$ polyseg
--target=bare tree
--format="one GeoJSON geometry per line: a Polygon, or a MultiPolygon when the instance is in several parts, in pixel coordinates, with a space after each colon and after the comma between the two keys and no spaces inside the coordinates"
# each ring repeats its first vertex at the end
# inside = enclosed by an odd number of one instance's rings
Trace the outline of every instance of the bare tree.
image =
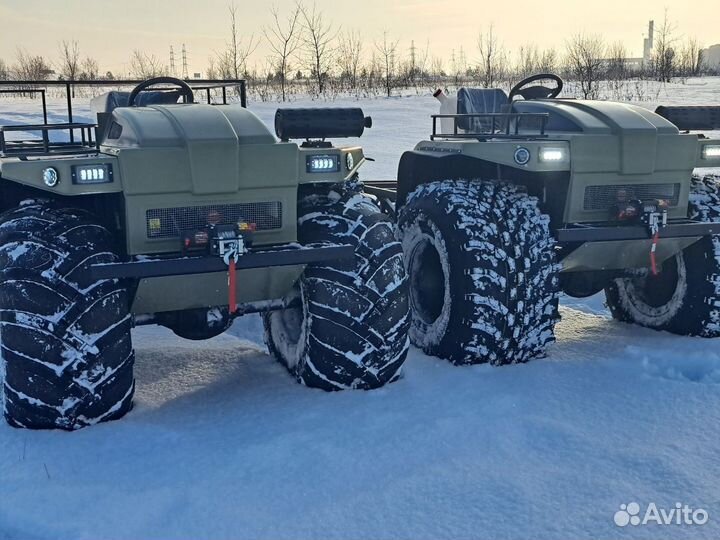
{"type": "Polygon", "coordinates": [[[603,77],[604,56],[606,47],[601,36],[597,35],[591,35],[577,34],[566,42],[566,60],[570,74],[579,82],[584,99],[598,99],[600,90],[600,82],[603,77]]]}
{"type": "Polygon", "coordinates": [[[81,65],[80,78],[87,80],[97,80],[99,77],[99,65],[97,60],[90,57],[86,57],[83,61],[81,65]]]}
{"type": "Polygon", "coordinates": [[[678,68],[681,76],[686,77],[699,75],[702,67],[703,59],[703,49],[702,47],[696,38],[687,38],[680,47],[679,62],[678,68]]]}
{"type": "Polygon", "coordinates": [[[521,45],[519,51],[518,64],[517,69],[519,78],[523,78],[539,72],[539,66],[541,62],[540,58],[540,54],[536,45],[531,43],[529,44],[521,45]]]}
{"type": "Polygon", "coordinates": [[[418,74],[420,78],[419,85],[421,88],[425,86],[425,81],[427,74],[427,68],[428,64],[430,47],[428,38],[426,42],[425,48],[417,55],[417,60],[416,67],[418,74]]]}
{"type": "Polygon", "coordinates": [[[260,41],[255,39],[254,34],[251,34],[247,40],[239,36],[239,32],[237,24],[237,7],[233,1],[228,7],[230,18],[230,41],[228,42],[225,50],[218,54],[219,70],[223,78],[230,78],[239,79],[246,75],[247,67],[247,61],[249,57],[257,48],[260,41]]]}
{"type": "Polygon", "coordinates": [[[298,31],[298,26],[301,9],[300,3],[296,5],[284,22],[281,18],[277,6],[271,8],[271,14],[273,18],[273,24],[269,27],[264,28],[263,32],[270,48],[270,64],[280,80],[282,102],[286,100],[286,90],[289,72],[291,68],[290,60],[299,48],[300,42],[298,31]]]}
{"type": "Polygon", "coordinates": [[[499,82],[505,75],[505,67],[507,63],[507,57],[505,49],[499,42],[495,34],[493,25],[491,24],[486,32],[481,32],[478,37],[477,45],[480,56],[480,60],[478,66],[478,76],[483,87],[488,88],[497,86],[499,82]]]}
{"type": "Polygon", "coordinates": [[[132,54],[129,67],[131,76],[138,79],[146,79],[161,76],[167,74],[167,66],[163,65],[159,59],[153,55],[149,55],[137,49],[135,49],[132,54]]]}
{"type": "Polygon", "coordinates": [[[307,65],[316,86],[317,94],[322,95],[325,91],[327,78],[331,69],[335,50],[333,43],[337,35],[331,23],[326,22],[323,14],[314,3],[312,9],[300,4],[299,5],[304,24],[304,36],[303,41],[307,59],[307,65]]]}
{"type": "Polygon", "coordinates": [[[17,63],[13,69],[16,79],[23,80],[44,80],[53,72],[50,66],[42,56],[35,56],[30,54],[22,48],[17,48],[17,63]]]}
{"type": "Polygon", "coordinates": [[[619,81],[625,80],[629,75],[627,63],[627,52],[624,45],[621,41],[617,41],[610,45],[607,51],[607,75],[610,80],[619,81]]]}
{"type": "Polygon", "coordinates": [[[669,21],[667,8],[666,10],[663,21],[657,30],[654,42],[652,63],[654,72],[657,79],[662,82],[670,82],[675,70],[675,49],[676,39],[674,35],[676,30],[675,24],[669,21]]]}
{"type": "Polygon", "coordinates": [[[552,48],[543,50],[539,60],[538,71],[545,73],[553,73],[557,71],[558,67],[558,59],[556,50],[552,48]]]}
{"type": "Polygon", "coordinates": [[[339,42],[338,53],[343,72],[343,76],[348,79],[348,84],[350,89],[357,90],[358,84],[358,77],[362,53],[362,41],[359,31],[354,30],[344,32],[339,35],[339,42]]]}
{"type": "Polygon", "coordinates": [[[71,80],[77,80],[80,70],[80,54],[78,42],[74,40],[70,41],[63,40],[59,45],[60,60],[59,65],[59,72],[64,79],[71,80]]]}
{"type": "Polygon", "coordinates": [[[9,80],[10,76],[10,71],[8,66],[1,58],[0,60],[0,80],[4,81],[9,80]]]}
{"type": "Polygon", "coordinates": [[[627,62],[627,52],[624,44],[620,41],[616,41],[608,47],[607,51],[606,68],[606,73],[607,83],[612,93],[613,99],[618,100],[622,100],[625,98],[626,82],[630,75],[627,62]]]}
{"type": "Polygon", "coordinates": [[[380,61],[382,65],[382,70],[385,90],[387,97],[390,97],[395,83],[396,59],[396,54],[399,41],[389,41],[387,31],[383,31],[383,42],[375,44],[375,47],[380,56],[380,61]]]}

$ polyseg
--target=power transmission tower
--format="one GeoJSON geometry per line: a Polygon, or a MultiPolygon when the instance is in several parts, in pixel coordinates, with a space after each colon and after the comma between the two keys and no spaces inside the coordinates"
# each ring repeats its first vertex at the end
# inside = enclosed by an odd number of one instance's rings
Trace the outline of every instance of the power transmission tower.
{"type": "Polygon", "coordinates": [[[183,62],[182,70],[182,77],[183,79],[187,79],[189,78],[188,69],[187,56],[186,47],[184,43],[183,42],[182,49],[182,64],[183,62]]]}
{"type": "Polygon", "coordinates": [[[172,76],[176,76],[176,72],[175,57],[173,46],[171,44],[170,49],[170,72],[172,76]]]}

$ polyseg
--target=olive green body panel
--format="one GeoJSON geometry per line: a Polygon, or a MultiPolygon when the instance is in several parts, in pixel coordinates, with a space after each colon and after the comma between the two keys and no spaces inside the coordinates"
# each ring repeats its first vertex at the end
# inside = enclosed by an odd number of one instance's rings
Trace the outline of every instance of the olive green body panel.
{"type": "MultiPolygon", "coordinates": [[[[439,138],[418,143],[414,151],[434,156],[456,154],[504,166],[503,179],[511,178],[513,168],[523,172],[522,181],[532,183],[532,173],[558,172],[570,176],[562,214],[562,223],[603,223],[609,220],[608,208],[597,209],[592,203],[595,192],[614,193],[626,187],[632,190],[649,189],[648,185],[677,184],[677,193],[668,208],[668,219],[687,219],[690,181],[694,169],[698,167],[720,167],[720,158],[708,158],[703,151],[705,145],[720,145],[720,141],[704,138],[695,134],[680,133],[677,127],[662,117],[645,108],[621,103],[573,100],[532,100],[514,102],[513,107],[516,112],[543,113],[548,114],[548,125],[545,136],[539,136],[539,129],[518,129],[519,139],[496,138],[456,140],[439,138]],[[562,159],[544,162],[540,159],[542,149],[561,149],[562,159]],[[514,153],[521,147],[527,149],[531,156],[526,164],[517,164],[514,153]]],[[[564,271],[576,271],[648,267],[651,240],[633,241],[589,242],[572,251],[562,262],[564,271]]],[[[657,246],[656,259],[660,262],[695,242],[700,238],[664,238],[657,246]]]]}
{"type": "Polygon", "coordinates": [[[277,141],[264,124],[254,114],[238,105],[213,106],[194,104],[115,109],[112,120],[122,128],[118,139],[106,139],[101,150],[117,158],[123,181],[127,230],[127,250],[130,255],[171,253],[179,250],[179,238],[152,238],[149,234],[148,211],[187,207],[259,203],[280,203],[282,211],[282,226],[268,230],[258,230],[253,237],[257,245],[277,244],[297,241],[296,222],[297,187],[300,183],[338,182],[353,177],[364,161],[361,148],[300,148],[294,143],[277,141]],[[307,173],[306,156],[331,154],[338,156],[339,170],[327,173],[307,173]],[[348,153],[353,156],[350,161],[345,158],[348,153]]]}
{"type": "Polygon", "coordinates": [[[22,160],[14,157],[0,159],[0,175],[3,181],[11,181],[51,193],[67,196],[80,196],[110,193],[117,193],[122,191],[122,181],[116,157],[101,155],[62,157],[53,156],[49,158],[22,160]],[[74,167],[86,165],[102,165],[103,163],[112,168],[113,181],[108,183],[86,184],[74,184],[71,179],[74,167]],[[54,167],[58,173],[59,182],[52,189],[43,183],[43,170],[49,167],[54,167]]]}
{"type": "MultiPolygon", "coordinates": [[[[3,181],[16,182],[57,195],[78,196],[118,193],[123,206],[126,252],[132,258],[151,255],[174,257],[181,256],[181,239],[177,231],[184,230],[185,223],[174,223],[171,234],[153,234],[157,214],[176,219],[178,210],[193,209],[194,220],[188,230],[209,225],[213,211],[231,206],[260,207],[257,203],[272,205],[272,225],[253,232],[253,246],[286,244],[297,242],[297,202],[299,185],[342,182],[354,178],[365,159],[361,146],[351,146],[347,148],[308,146],[278,141],[258,117],[239,105],[179,104],[116,108],[105,123],[106,129],[98,153],[72,157],[50,156],[34,159],[0,158],[0,172],[3,181]],[[102,165],[112,169],[111,182],[83,185],[71,181],[75,165],[102,165]],[[338,168],[330,172],[310,173],[307,167],[308,156],[336,155],[338,168]],[[52,188],[43,182],[43,171],[48,167],[55,167],[60,181],[52,188]],[[197,215],[208,217],[201,223],[197,222],[197,215]]],[[[138,314],[212,307],[228,304],[228,277],[226,272],[139,279],[131,311],[138,314]]],[[[236,298],[239,303],[279,299],[288,294],[303,271],[304,265],[238,270],[236,298]]]]}
{"type": "MultiPolygon", "coordinates": [[[[224,271],[205,274],[186,275],[141,279],[131,309],[133,315],[228,305],[228,275],[224,271]]],[[[280,299],[288,294],[304,269],[304,265],[298,265],[256,269],[238,270],[236,278],[236,300],[241,303],[280,299]]]]}

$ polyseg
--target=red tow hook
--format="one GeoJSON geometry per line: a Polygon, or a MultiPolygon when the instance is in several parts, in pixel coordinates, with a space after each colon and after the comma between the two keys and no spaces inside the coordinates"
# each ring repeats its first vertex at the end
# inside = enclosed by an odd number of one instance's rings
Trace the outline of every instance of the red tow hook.
{"type": "Polygon", "coordinates": [[[653,236],[651,249],[650,253],[651,271],[653,275],[657,275],[658,273],[656,262],[656,249],[659,239],[659,230],[657,230],[653,236]]]}
{"type": "Polygon", "coordinates": [[[654,277],[659,273],[656,260],[656,253],[659,240],[659,230],[667,224],[667,214],[666,205],[663,201],[659,201],[654,205],[646,205],[643,220],[648,227],[652,240],[650,252],[651,273],[654,277]]]}

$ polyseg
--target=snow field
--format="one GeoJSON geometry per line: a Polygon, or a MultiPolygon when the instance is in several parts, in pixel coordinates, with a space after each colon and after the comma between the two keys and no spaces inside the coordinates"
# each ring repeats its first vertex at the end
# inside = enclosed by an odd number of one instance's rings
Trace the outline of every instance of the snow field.
{"type": "MultiPolygon", "coordinates": [[[[419,539],[718,538],[720,528],[720,342],[660,333],[611,321],[600,296],[577,300],[563,297],[556,339],[547,356],[524,365],[456,367],[411,349],[401,380],[379,390],[327,393],[298,386],[286,370],[267,356],[258,315],[238,320],[228,333],[206,342],[188,342],[157,326],[135,329],[137,391],[134,410],[122,420],[71,433],[17,431],[0,422],[0,539],[194,538],[415,538],[419,539]],[[707,510],[711,519],[705,526],[644,526],[617,528],[612,519],[619,506],[633,501],[671,507],[678,501],[707,510]]],[[[405,97],[331,105],[361,105],[376,123],[359,142],[376,162],[363,166],[365,178],[392,179],[400,154],[430,133],[430,116],[438,107],[431,97],[405,97]]],[[[718,103],[720,79],[701,79],[688,86],[673,85],[674,96],[686,103],[718,103]]],[[[35,103],[0,100],[0,120],[25,121],[35,114],[35,103]]],[[[277,104],[250,105],[270,126],[277,104]]]]}

